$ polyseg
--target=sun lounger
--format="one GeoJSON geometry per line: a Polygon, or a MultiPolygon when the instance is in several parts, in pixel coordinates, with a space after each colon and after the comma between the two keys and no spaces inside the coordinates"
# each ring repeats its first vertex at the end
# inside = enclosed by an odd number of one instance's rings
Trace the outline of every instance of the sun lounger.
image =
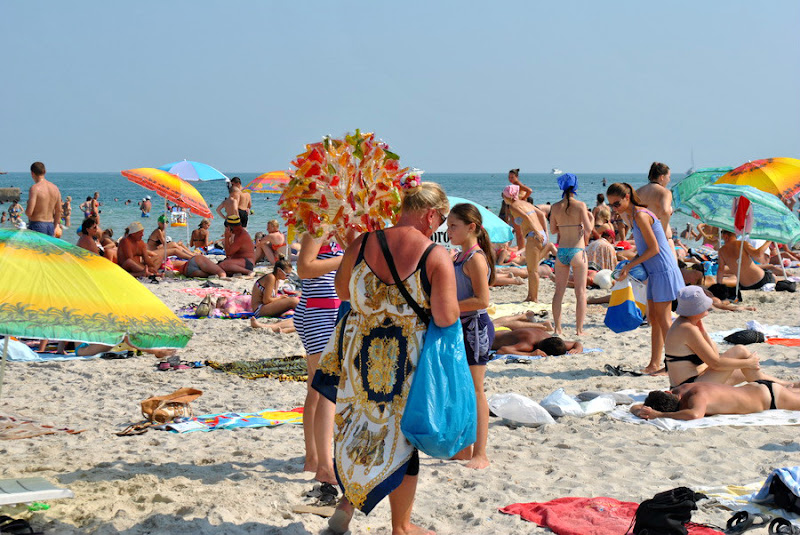
{"type": "Polygon", "coordinates": [[[0,505],[12,505],[22,503],[28,503],[36,501],[44,501],[74,497],[74,493],[68,489],[56,487],[44,478],[38,477],[32,477],[34,478],[0,479],[0,505]]]}

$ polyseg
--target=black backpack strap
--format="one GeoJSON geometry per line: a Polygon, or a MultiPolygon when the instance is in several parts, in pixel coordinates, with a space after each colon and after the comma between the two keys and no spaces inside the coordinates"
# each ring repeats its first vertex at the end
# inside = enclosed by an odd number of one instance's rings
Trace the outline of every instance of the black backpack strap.
{"type": "Polygon", "coordinates": [[[395,264],[387,243],[383,230],[377,230],[376,232],[385,260],[394,280],[396,286],[407,302],[426,326],[430,321],[430,316],[412,297],[405,286],[404,282],[400,280],[395,264]]]}

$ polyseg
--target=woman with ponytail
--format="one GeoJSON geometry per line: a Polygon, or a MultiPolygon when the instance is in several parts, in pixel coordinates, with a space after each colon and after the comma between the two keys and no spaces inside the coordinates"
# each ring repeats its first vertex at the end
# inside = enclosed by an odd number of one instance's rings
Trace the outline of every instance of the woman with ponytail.
{"type": "Polygon", "coordinates": [[[461,247],[461,252],[454,260],[458,302],[467,358],[475,389],[477,405],[477,436],[475,444],[464,449],[454,457],[459,460],[469,460],[466,467],[480,469],[490,466],[486,450],[488,434],[489,409],[483,386],[486,364],[490,359],[489,355],[494,339],[494,327],[486,309],[489,304],[489,286],[495,279],[495,262],[493,249],[487,232],[482,225],[482,218],[478,208],[471,204],[464,203],[453,206],[447,220],[450,243],[461,247]]]}
{"type": "Polygon", "coordinates": [[[649,364],[643,371],[648,374],[660,371],[666,335],[671,323],[671,302],[677,298],[678,291],[685,286],[673,252],[659,220],[642,202],[629,183],[614,183],[607,189],[607,196],[610,207],[621,216],[632,229],[638,255],[620,270],[616,280],[625,279],[633,267],[642,264],[648,276],[647,293],[647,317],[651,327],[651,356],[649,364]]]}
{"type": "Polygon", "coordinates": [[[573,198],[578,186],[577,176],[567,173],[558,178],[558,183],[563,192],[562,200],[552,206],[550,214],[551,234],[558,234],[558,245],[557,260],[555,264],[555,291],[552,304],[555,334],[562,335],[561,315],[563,298],[566,290],[571,269],[573,272],[574,288],[576,300],[576,335],[582,335],[587,306],[586,297],[586,285],[588,266],[585,250],[585,245],[592,228],[589,210],[584,203],[573,198]]]}

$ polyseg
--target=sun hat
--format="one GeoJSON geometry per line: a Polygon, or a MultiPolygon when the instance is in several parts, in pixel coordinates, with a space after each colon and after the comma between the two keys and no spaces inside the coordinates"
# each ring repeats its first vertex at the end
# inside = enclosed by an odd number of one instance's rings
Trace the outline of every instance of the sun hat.
{"type": "Polygon", "coordinates": [[[678,304],[676,310],[677,315],[688,317],[701,314],[712,307],[712,299],[706,295],[703,289],[698,286],[688,286],[679,290],[677,298],[678,304]]]}
{"type": "Polygon", "coordinates": [[[127,230],[129,234],[133,234],[140,231],[143,231],[144,229],[143,225],[139,222],[137,221],[133,221],[127,228],[127,230]]]}
{"type": "Polygon", "coordinates": [[[237,215],[229,215],[226,219],[225,224],[226,226],[230,226],[241,225],[241,220],[239,216],[237,215]]]}
{"type": "Polygon", "coordinates": [[[161,214],[158,218],[158,222],[162,222],[164,223],[168,222],[168,218],[163,214],[161,214]]]}
{"type": "Polygon", "coordinates": [[[145,198],[146,200],[150,200],[151,198],[151,196],[147,195],[145,198]]]}
{"type": "Polygon", "coordinates": [[[514,184],[510,184],[503,189],[502,196],[508,198],[513,199],[517,199],[519,195],[520,187],[514,184]]]}

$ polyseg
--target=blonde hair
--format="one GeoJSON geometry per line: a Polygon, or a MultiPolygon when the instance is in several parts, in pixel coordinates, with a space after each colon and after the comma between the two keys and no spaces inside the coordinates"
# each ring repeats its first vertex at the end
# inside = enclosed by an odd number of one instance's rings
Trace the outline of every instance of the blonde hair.
{"type": "Polygon", "coordinates": [[[611,216],[611,212],[609,208],[605,206],[603,206],[597,210],[596,215],[596,219],[601,222],[606,223],[610,222],[611,216]]]}
{"type": "Polygon", "coordinates": [[[271,219],[273,220],[269,220],[267,224],[270,225],[274,225],[274,226],[279,228],[280,227],[279,223],[277,219],[271,219]]]}
{"type": "Polygon", "coordinates": [[[424,182],[417,186],[401,190],[403,197],[401,208],[402,212],[410,212],[434,209],[444,216],[448,213],[450,208],[448,199],[444,191],[437,183],[431,182],[424,182]]]}

